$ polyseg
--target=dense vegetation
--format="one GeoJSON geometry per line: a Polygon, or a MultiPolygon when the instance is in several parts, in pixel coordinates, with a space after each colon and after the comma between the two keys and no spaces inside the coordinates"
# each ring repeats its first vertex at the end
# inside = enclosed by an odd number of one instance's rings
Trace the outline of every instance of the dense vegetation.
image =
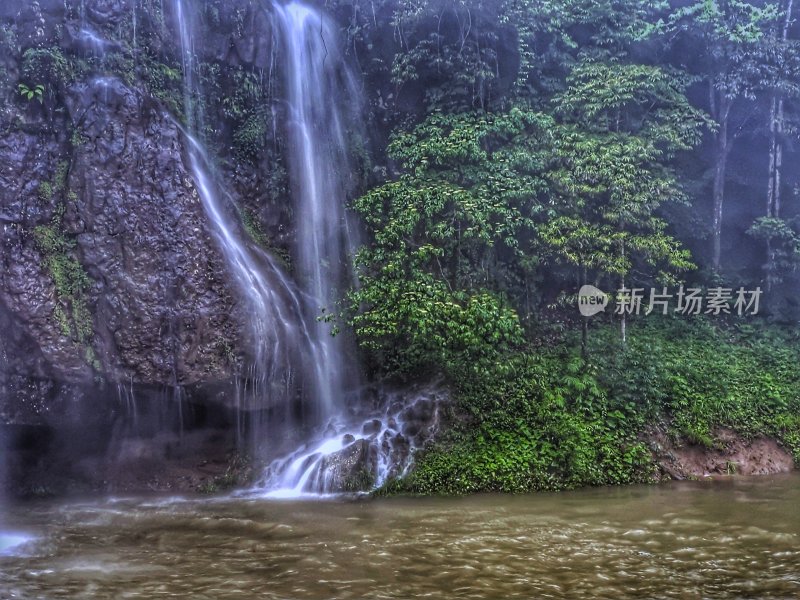
{"type": "Polygon", "coordinates": [[[618,344],[618,330],[605,326],[591,339],[591,351],[597,358],[587,365],[580,356],[578,340],[568,340],[555,347],[516,353],[481,377],[461,379],[457,385],[456,424],[439,443],[418,459],[418,469],[405,481],[393,483],[388,489],[428,493],[460,493],[485,490],[518,491],[652,481],[660,476],[651,458],[658,450],[653,434],[660,431],[680,441],[714,448],[720,444],[713,433],[720,427],[730,428],[748,439],[762,434],[775,437],[800,460],[800,355],[797,335],[747,325],[722,329],[708,322],[669,321],[643,324],[632,331],[625,351],[618,344]]]}
{"type": "MultiPolygon", "coordinates": [[[[800,58],[792,1],[780,3],[707,0],[693,3],[504,0],[406,1],[379,4],[378,15],[389,12],[397,47],[390,61],[369,68],[390,71],[396,100],[386,120],[394,126],[386,151],[390,172],[353,203],[372,236],[356,257],[362,281],[349,297],[349,319],[375,372],[401,379],[442,372],[455,390],[452,430],[422,456],[415,474],[388,487],[421,492],[513,491],[652,480],[651,433],[661,431],[680,441],[714,447],[718,428],[729,427],[745,437],[770,434],[800,458],[800,372],[796,325],[800,234],[795,142],[800,58]],[[758,316],[720,313],[712,316],[613,314],[615,289],[644,289],[643,314],[651,288],[676,290],[684,284],[710,294],[763,289],[758,316]],[[587,282],[613,294],[609,310],[589,320],[578,315],[577,289],[587,282]],[[518,59],[509,73],[509,43],[518,59]]],[[[350,34],[357,59],[385,30],[374,17],[377,3],[355,3],[350,34]]]]}

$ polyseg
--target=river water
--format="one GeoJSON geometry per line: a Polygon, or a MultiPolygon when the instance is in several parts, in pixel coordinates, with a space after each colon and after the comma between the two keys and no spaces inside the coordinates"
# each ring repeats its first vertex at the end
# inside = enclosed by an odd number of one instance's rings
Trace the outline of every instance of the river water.
{"type": "Polygon", "coordinates": [[[420,598],[800,598],[800,474],[757,478],[599,489],[521,496],[482,495],[460,498],[339,499],[308,501],[279,501],[256,498],[206,499],[144,498],[62,503],[33,503],[10,508],[3,528],[35,538],[0,557],[0,598],[189,598],[193,599],[420,598]]]}

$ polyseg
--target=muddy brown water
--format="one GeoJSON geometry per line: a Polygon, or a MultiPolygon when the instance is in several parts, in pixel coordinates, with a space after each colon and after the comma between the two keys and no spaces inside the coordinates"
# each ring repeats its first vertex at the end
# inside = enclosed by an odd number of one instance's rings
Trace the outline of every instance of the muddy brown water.
{"type": "Polygon", "coordinates": [[[0,559],[0,598],[48,599],[63,598],[312,599],[345,598],[612,598],[800,598],[800,474],[705,482],[674,483],[662,486],[588,489],[564,493],[517,496],[483,495],[461,498],[407,498],[360,500],[277,501],[252,498],[214,499],[137,498],[19,505],[6,510],[1,528],[35,538],[0,559]]]}

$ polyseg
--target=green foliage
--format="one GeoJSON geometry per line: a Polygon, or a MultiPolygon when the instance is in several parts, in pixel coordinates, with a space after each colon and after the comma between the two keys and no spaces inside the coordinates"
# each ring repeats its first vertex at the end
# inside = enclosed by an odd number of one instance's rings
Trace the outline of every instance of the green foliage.
{"type": "Polygon", "coordinates": [[[237,128],[233,135],[234,149],[238,157],[244,159],[254,160],[264,148],[267,138],[267,125],[266,116],[263,110],[259,110],[248,116],[241,126],[237,128]]]}
{"type": "Polygon", "coordinates": [[[42,202],[48,202],[52,199],[53,195],[53,186],[49,181],[41,182],[38,188],[37,194],[39,198],[42,202]]]}
{"type": "Polygon", "coordinates": [[[676,9],[662,25],[663,30],[671,35],[673,40],[681,40],[690,45],[698,55],[691,63],[692,73],[698,75],[709,87],[709,111],[723,135],[727,135],[724,126],[729,120],[733,103],[740,98],[753,100],[759,90],[774,87],[784,75],[775,67],[774,56],[783,52],[776,45],[776,37],[768,34],[776,25],[780,16],[780,9],[776,3],[751,3],[740,0],[701,0],[695,3],[676,9]]]}
{"type": "Polygon", "coordinates": [[[703,127],[709,124],[705,114],[691,105],[684,92],[692,80],[685,75],[669,71],[657,66],[585,60],[576,65],[566,78],[566,89],[555,97],[555,110],[567,120],[592,133],[625,133],[645,140],[670,156],[681,150],[689,150],[700,141],[703,127]]]}
{"type": "Polygon", "coordinates": [[[22,97],[30,101],[31,100],[36,99],[40,104],[43,103],[43,97],[45,89],[44,85],[40,84],[34,85],[32,89],[25,84],[21,83],[18,86],[19,93],[22,97]]]}
{"type": "Polygon", "coordinates": [[[231,71],[225,75],[230,81],[216,83],[225,85],[221,92],[220,98],[223,114],[227,118],[235,121],[244,122],[253,116],[254,112],[263,96],[263,90],[258,78],[253,72],[239,68],[231,71]]]}
{"type": "Polygon", "coordinates": [[[769,250],[766,267],[766,273],[769,284],[782,283],[786,273],[794,273],[800,265],[800,224],[797,219],[789,220],[773,217],[761,217],[754,222],[747,232],[753,238],[767,242],[769,250]]]}
{"type": "MultiPolygon", "coordinates": [[[[87,293],[92,281],[75,255],[75,242],[64,233],[63,224],[64,204],[58,204],[52,219],[49,224],[36,226],[33,231],[34,240],[42,256],[42,261],[53,281],[56,297],[54,316],[63,335],[72,339],[76,344],[86,347],[86,358],[88,363],[96,367],[97,361],[91,346],[93,331],[92,316],[87,303],[87,293]]],[[[66,193],[69,165],[68,161],[61,161],[57,166],[53,181],[40,183],[39,192],[40,198],[44,201],[51,201],[56,194],[60,195],[66,193]]]]}
{"type": "Polygon", "coordinates": [[[251,239],[259,245],[265,248],[269,247],[269,241],[267,235],[264,233],[259,224],[256,216],[248,209],[243,209],[241,212],[242,224],[246,232],[251,239]]]}
{"type": "Polygon", "coordinates": [[[144,57],[140,66],[141,75],[151,95],[164,103],[168,110],[179,117],[183,117],[184,113],[183,100],[183,79],[180,70],[174,66],[149,57],[144,57]]]}
{"type": "Polygon", "coordinates": [[[230,456],[224,472],[201,484],[198,488],[199,493],[208,495],[220,493],[236,487],[245,485],[251,482],[253,478],[253,463],[250,458],[237,452],[230,456]]]}
{"type": "Polygon", "coordinates": [[[541,94],[547,95],[565,89],[564,77],[576,63],[587,60],[597,61],[622,60],[628,56],[632,44],[648,39],[658,29],[653,26],[658,22],[665,3],[648,0],[557,0],[549,2],[538,2],[534,0],[504,0],[499,11],[499,21],[514,28],[517,33],[520,67],[514,88],[517,100],[533,98],[541,94]]]}
{"type": "MultiPolygon", "coordinates": [[[[28,89],[36,90],[37,86],[42,85],[42,95],[46,90],[48,97],[55,98],[57,94],[63,93],[67,86],[73,81],[75,73],[72,65],[58,47],[47,47],[43,48],[30,48],[24,52],[20,71],[22,82],[28,89]]],[[[33,97],[43,97],[35,93],[33,97]]]]}
{"type": "Polygon", "coordinates": [[[599,383],[596,372],[584,370],[582,360],[574,353],[547,352],[540,354],[516,354],[505,358],[503,367],[484,377],[463,382],[456,388],[460,411],[470,418],[461,422],[435,446],[419,456],[417,469],[400,486],[407,491],[429,493],[462,493],[480,491],[518,492],[561,489],[584,485],[618,484],[650,480],[652,469],[650,456],[623,414],[615,408],[606,390],[599,383]]]}
{"type": "Polygon", "coordinates": [[[249,208],[242,208],[240,212],[241,220],[243,228],[250,239],[263,249],[274,255],[282,264],[285,269],[291,270],[291,256],[285,249],[274,246],[266,233],[261,226],[258,218],[249,208]]]}
{"type": "MultiPolygon", "coordinates": [[[[689,440],[711,445],[716,427],[728,427],[746,436],[769,435],[781,440],[798,456],[798,447],[794,438],[798,433],[792,418],[800,412],[800,364],[796,332],[788,332],[759,323],[724,329],[696,319],[688,322],[676,320],[642,324],[626,352],[605,352],[606,363],[602,378],[619,402],[642,414],[644,422],[660,416],[669,422],[675,434],[689,440]]],[[[594,342],[600,346],[609,340],[601,333],[594,342]]]]}
{"type": "Polygon", "coordinates": [[[385,369],[405,374],[433,368],[454,377],[465,371],[484,372],[492,363],[500,358],[500,350],[521,342],[522,334],[516,313],[504,304],[503,299],[486,291],[454,292],[442,282],[418,269],[404,272],[382,273],[377,277],[365,276],[361,283],[362,287],[351,295],[353,301],[369,305],[368,309],[352,317],[351,322],[360,338],[362,345],[378,354],[385,369]]]}
{"type": "Polygon", "coordinates": [[[576,66],[567,78],[567,89],[554,99],[555,110],[564,121],[555,138],[555,152],[559,162],[551,180],[560,198],[561,209],[542,226],[542,252],[565,264],[588,269],[590,280],[595,273],[625,277],[635,267],[654,267],[661,281],[674,281],[674,274],[693,267],[689,254],[668,231],[666,222],[658,216],[658,209],[665,202],[683,200],[683,194],[669,161],[677,152],[689,149],[699,142],[701,127],[706,121],[704,114],[690,105],[684,93],[687,81],[657,67],[585,61],[576,66]]]}
{"type": "Polygon", "coordinates": [[[508,356],[489,374],[460,381],[455,389],[459,417],[444,437],[418,456],[416,470],[403,481],[393,482],[387,492],[439,493],[454,494],[482,491],[513,492],[650,481],[655,468],[646,445],[648,428],[664,423],[677,439],[712,446],[717,428],[728,427],[747,437],[766,435],[777,437],[800,460],[800,354],[797,335],[761,325],[722,329],[707,323],[676,320],[642,322],[632,329],[628,351],[608,351],[617,332],[605,326],[593,338],[596,359],[588,366],[580,359],[576,342],[565,344],[561,350],[550,349],[508,356]]]}
{"type": "Polygon", "coordinates": [[[92,335],[92,318],[84,296],[91,282],[83,267],[74,255],[75,244],[60,231],[60,218],[55,218],[50,224],[37,226],[34,230],[34,238],[43,256],[43,262],[53,280],[58,303],[55,309],[55,315],[63,334],[73,339],[80,345],[88,343],[92,335]]]}
{"type": "Polygon", "coordinates": [[[404,173],[396,180],[373,189],[354,203],[374,237],[371,245],[359,251],[360,287],[351,293],[352,324],[363,345],[376,352],[384,368],[403,371],[428,366],[454,374],[462,368],[483,369],[468,348],[483,359],[522,340],[515,310],[528,305],[532,280],[547,274],[548,261],[581,269],[583,274],[627,276],[634,268],[646,275],[648,266],[661,281],[675,281],[675,273],[693,267],[688,252],[667,232],[667,224],[655,214],[661,203],[681,198],[681,190],[666,159],[696,143],[703,114],[691,107],[683,93],[684,83],[656,68],[590,63],[579,65],[568,79],[569,89],[554,101],[561,123],[548,115],[517,106],[503,113],[434,114],[410,131],[396,133],[389,147],[390,156],[402,166],[404,173]],[[476,327],[470,336],[464,328],[476,327]]]}
{"type": "Polygon", "coordinates": [[[360,286],[351,295],[352,322],[363,344],[382,355],[392,370],[414,370],[425,364],[454,372],[461,368],[479,369],[501,349],[519,343],[522,334],[518,319],[502,293],[505,269],[518,269],[517,262],[526,260],[520,241],[530,229],[536,204],[536,191],[544,187],[539,172],[543,167],[542,142],[550,121],[541,115],[516,109],[506,114],[435,115],[410,132],[397,134],[389,150],[405,169],[407,174],[364,195],[354,204],[375,236],[373,244],[360,250],[356,261],[361,268],[360,286]]]}

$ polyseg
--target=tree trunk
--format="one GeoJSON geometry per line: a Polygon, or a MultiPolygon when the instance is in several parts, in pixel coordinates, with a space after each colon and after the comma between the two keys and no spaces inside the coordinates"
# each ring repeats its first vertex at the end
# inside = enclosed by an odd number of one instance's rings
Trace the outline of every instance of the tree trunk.
{"type": "Polygon", "coordinates": [[[766,209],[765,213],[767,217],[772,217],[775,204],[776,191],[775,178],[776,173],[777,141],[777,104],[778,106],[777,92],[774,92],[771,102],[769,130],[768,178],[766,209]]]}
{"type": "Polygon", "coordinates": [[[721,108],[720,115],[719,130],[716,135],[716,149],[713,194],[712,238],[713,242],[712,259],[712,267],[715,272],[720,272],[722,222],[727,161],[729,152],[728,124],[729,103],[721,99],[720,104],[724,102],[728,105],[721,108]]]}
{"type": "MultiPolygon", "coordinates": [[[[769,133],[769,146],[768,189],[766,213],[767,217],[780,217],[781,203],[781,178],[783,146],[784,110],[784,99],[781,91],[776,89],[773,95],[770,114],[769,133]]],[[[787,0],[780,40],[786,44],[790,27],[794,0],[787,0]]]]}
{"type": "Polygon", "coordinates": [[[774,197],[773,214],[776,218],[780,217],[781,207],[781,175],[782,165],[783,143],[782,139],[783,131],[784,107],[784,101],[781,97],[778,101],[778,105],[776,125],[776,136],[777,138],[775,160],[774,181],[774,197]]]}
{"type": "MultiPolygon", "coordinates": [[[[589,317],[582,317],[581,340],[581,355],[584,363],[588,363],[588,323],[589,317]]],[[[581,286],[586,285],[587,283],[587,270],[585,264],[582,268],[581,286]]]]}
{"type": "MultiPolygon", "coordinates": [[[[768,183],[767,189],[766,217],[772,217],[779,218],[781,210],[781,186],[783,143],[784,99],[780,89],[776,89],[772,96],[770,113],[769,132],[768,183]]],[[[766,274],[766,281],[767,291],[771,290],[773,281],[774,255],[771,241],[768,237],[766,244],[767,255],[766,274]]],[[[787,0],[781,37],[784,47],[787,42],[793,6],[793,0],[787,0]]]]}
{"type": "MultiPolygon", "coordinates": [[[[621,324],[620,328],[621,334],[622,345],[623,351],[627,344],[627,329],[626,312],[627,311],[623,310],[621,316],[621,324]]],[[[620,280],[620,289],[625,289],[625,275],[621,273],[620,280]]],[[[620,243],[621,256],[624,258],[625,254],[625,244],[623,239],[620,243]]],[[[633,299],[631,293],[631,302],[633,299]]]]}

